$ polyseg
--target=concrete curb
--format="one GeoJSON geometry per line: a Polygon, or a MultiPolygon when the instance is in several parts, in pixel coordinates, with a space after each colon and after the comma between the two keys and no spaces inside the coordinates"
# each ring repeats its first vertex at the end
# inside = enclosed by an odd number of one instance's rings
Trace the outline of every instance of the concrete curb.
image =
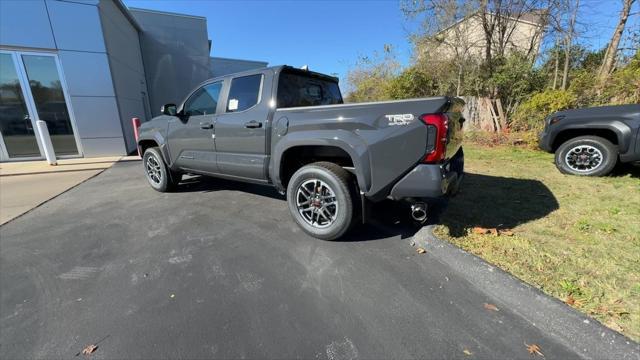
{"type": "Polygon", "coordinates": [[[431,254],[460,274],[489,296],[500,299],[504,306],[555,338],[564,345],[586,359],[640,359],[640,345],[621,334],[606,327],[596,320],[572,308],[559,300],[545,294],[540,290],[527,284],[510,274],[461,249],[450,243],[436,237],[433,233],[433,225],[423,227],[413,238],[416,245],[424,248],[431,254]]]}

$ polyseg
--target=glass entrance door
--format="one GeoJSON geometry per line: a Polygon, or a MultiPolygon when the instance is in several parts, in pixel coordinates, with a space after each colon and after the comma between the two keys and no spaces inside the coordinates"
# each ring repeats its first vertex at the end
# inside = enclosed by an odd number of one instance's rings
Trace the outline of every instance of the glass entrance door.
{"type": "Polygon", "coordinates": [[[65,87],[59,64],[55,54],[8,51],[0,51],[0,150],[0,160],[15,160],[39,158],[43,158],[42,143],[34,129],[37,120],[46,121],[54,151],[57,157],[79,156],[79,144],[75,135],[71,112],[65,87]]]}
{"type": "Polygon", "coordinates": [[[25,90],[19,77],[15,60],[14,54],[6,53],[0,53],[0,130],[2,146],[1,153],[3,160],[10,159],[27,158],[40,158],[41,154],[34,130],[33,114],[29,111],[25,98],[25,90]]]}

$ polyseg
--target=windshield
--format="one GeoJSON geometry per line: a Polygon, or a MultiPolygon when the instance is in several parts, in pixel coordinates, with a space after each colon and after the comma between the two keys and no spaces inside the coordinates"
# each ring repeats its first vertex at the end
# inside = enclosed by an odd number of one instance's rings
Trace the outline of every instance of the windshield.
{"type": "Polygon", "coordinates": [[[277,101],[278,108],[300,107],[309,106],[338,104],[342,104],[343,102],[337,81],[315,76],[309,73],[286,71],[286,70],[281,73],[278,85],[277,101]]]}

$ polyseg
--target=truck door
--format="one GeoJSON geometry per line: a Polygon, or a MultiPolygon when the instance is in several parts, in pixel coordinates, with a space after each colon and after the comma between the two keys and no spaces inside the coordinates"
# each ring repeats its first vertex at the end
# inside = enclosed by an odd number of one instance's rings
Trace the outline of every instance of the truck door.
{"type": "Polygon", "coordinates": [[[215,147],[213,138],[217,106],[223,82],[221,81],[205,85],[194,92],[185,102],[180,117],[176,116],[169,122],[168,135],[169,152],[176,166],[181,168],[213,173],[218,173],[216,161],[215,147]]]}
{"type": "Polygon", "coordinates": [[[270,114],[269,102],[266,97],[271,93],[272,75],[266,71],[262,73],[236,77],[231,80],[227,94],[224,109],[217,117],[215,133],[215,142],[218,168],[221,174],[230,175],[248,179],[263,180],[267,178],[266,165],[268,161],[266,146],[267,142],[267,127],[270,114]]]}

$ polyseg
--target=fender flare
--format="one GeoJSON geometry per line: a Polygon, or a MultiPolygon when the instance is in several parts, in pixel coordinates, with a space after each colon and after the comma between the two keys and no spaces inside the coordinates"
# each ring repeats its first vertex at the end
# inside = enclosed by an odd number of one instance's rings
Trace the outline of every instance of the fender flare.
{"type": "Polygon", "coordinates": [[[171,166],[171,159],[169,151],[165,137],[158,131],[148,131],[140,135],[137,144],[139,148],[141,141],[153,141],[158,144],[158,146],[167,165],[171,166]]]}
{"type": "Polygon", "coordinates": [[[281,191],[285,190],[281,176],[281,161],[284,153],[289,149],[300,146],[327,146],[340,148],[349,155],[354,165],[355,173],[359,187],[362,192],[367,192],[371,185],[371,174],[368,148],[361,138],[351,132],[344,130],[315,130],[308,132],[296,132],[290,133],[280,138],[274,147],[269,168],[269,175],[274,185],[281,191]]]}
{"type": "Polygon", "coordinates": [[[630,127],[621,121],[617,120],[611,121],[597,120],[580,123],[567,123],[566,125],[560,124],[555,130],[551,139],[550,143],[554,144],[559,135],[565,131],[570,130],[588,130],[590,129],[607,130],[613,131],[616,136],[618,141],[618,147],[619,153],[625,153],[629,148],[632,135],[630,127]]]}

